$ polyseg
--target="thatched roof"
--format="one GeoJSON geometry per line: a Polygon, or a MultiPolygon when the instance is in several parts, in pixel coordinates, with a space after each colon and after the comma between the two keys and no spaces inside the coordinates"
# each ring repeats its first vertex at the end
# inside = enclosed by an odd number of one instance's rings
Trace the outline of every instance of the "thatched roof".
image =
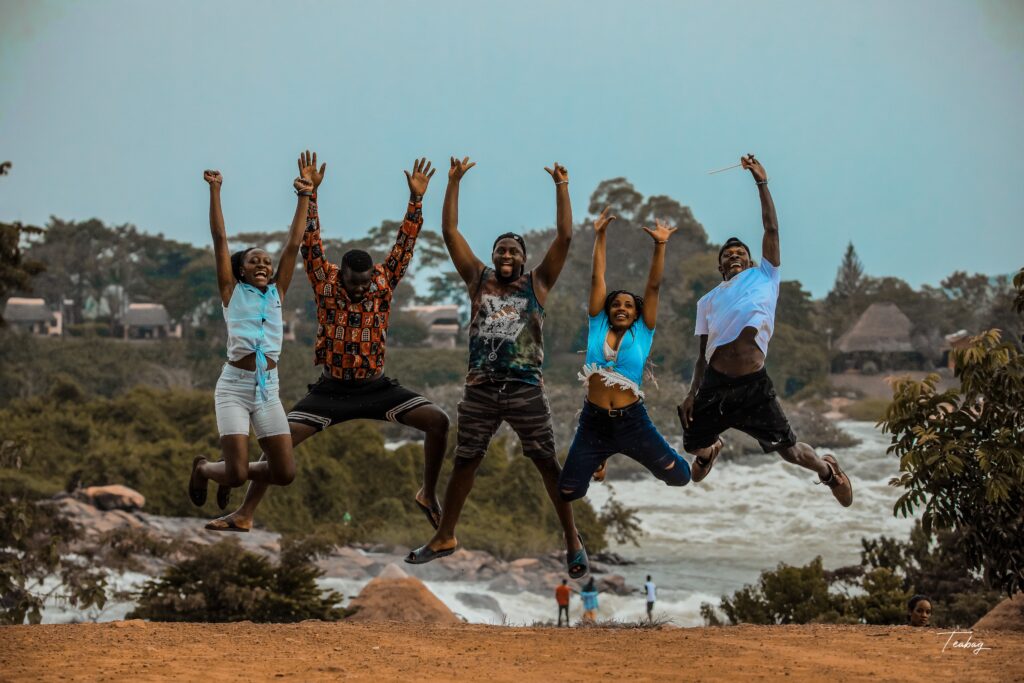
{"type": "Polygon", "coordinates": [[[161,304],[145,303],[133,303],[129,305],[125,318],[125,324],[129,326],[165,326],[169,325],[169,317],[165,307],[161,304]]]}
{"type": "Polygon", "coordinates": [[[864,351],[875,352],[915,352],[910,336],[912,324],[905,314],[893,303],[873,303],[864,312],[853,326],[839,338],[835,346],[840,352],[848,353],[864,351]]]}
{"type": "Polygon", "coordinates": [[[11,297],[7,301],[3,316],[8,323],[26,323],[49,322],[54,315],[47,306],[43,298],[31,298],[11,297]]]}

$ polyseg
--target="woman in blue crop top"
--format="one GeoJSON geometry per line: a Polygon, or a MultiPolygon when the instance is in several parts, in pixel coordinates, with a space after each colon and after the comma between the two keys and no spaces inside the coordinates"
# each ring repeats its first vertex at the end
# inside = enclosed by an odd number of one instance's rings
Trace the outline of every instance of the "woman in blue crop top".
{"type": "Polygon", "coordinates": [[[616,290],[606,294],[605,271],[607,226],[615,219],[606,208],[594,223],[595,237],[589,309],[589,328],[586,361],[580,376],[586,385],[587,391],[577,430],[559,480],[559,489],[563,500],[575,500],[585,495],[591,478],[613,454],[622,453],[646,466],[655,477],[671,486],[683,486],[690,481],[690,465],[665,440],[655,428],[645,409],[641,387],[645,366],[652,346],[667,242],[676,229],[660,221],[655,221],[655,228],[642,228],[654,239],[654,251],[644,297],[622,290],[616,290]]]}
{"type": "MultiPolygon", "coordinates": [[[[210,186],[210,220],[219,290],[228,332],[227,359],[215,389],[216,414],[223,460],[212,463],[202,456],[195,457],[188,487],[189,497],[196,506],[205,505],[209,480],[219,483],[218,504],[225,508],[230,487],[240,486],[249,479],[282,486],[291,483],[295,472],[289,423],[278,395],[277,365],[283,337],[282,302],[294,273],[297,253],[302,239],[309,200],[314,189],[312,181],[299,177],[293,182],[298,199],[295,215],[275,273],[270,253],[260,248],[251,248],[230,254],[221,206],[220,191],[223,179],[219,171],[204,171],[204,179],[210,186]],[[267,461],[248,463],[248,447],[250,421],[267,461]]],[[[239,527],[232,530],[249,531],[239,527]]]]}

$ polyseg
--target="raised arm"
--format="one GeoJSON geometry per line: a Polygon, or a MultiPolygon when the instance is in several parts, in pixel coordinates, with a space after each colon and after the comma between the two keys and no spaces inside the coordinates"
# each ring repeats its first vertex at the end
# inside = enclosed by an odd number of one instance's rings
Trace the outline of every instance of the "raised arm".
{"type": "Polygon", "coordinates": [[[410,195],[406,213],[397,235],[395,243],[383,264],[390,286],[395,287],[406,272],[412,257],[416,240],[423,224],[422,209],[422,200],[435,169],[431,168],[430,162],[423,158],[414,162],[413,172],[405,171],[410,195]]]}
{"type": "Polygon", "coordinates": [[[232,268],[231,259],[222,210],[220,193],[223,180],[221,173],[216,170],[204,170],[204,180],[209,183],[210,193],[209,219],[214,251],[218,285],[223,305],[228,306],[236,281],[232,268]]]}
{"type": "Polygon", "coordinates": [[[643,312],[644,322],[649,330],[654,330],[656,325],[660,288],[662,283],[666,248],[668,240],[677,229],[657,219],[655,219],[655,228],[642,227],[651,236],[654,242],[654,248],[649,275],[645,290],[643,312]]]}
{"type": "Polygon", "coordinates": [[[763,166],[751,153],[741,159],[741,166],[750,171],[755,180],[757,187],[761,204],[764,233],[762,245],[762,257],[778,268],[781,263],[780,246],[778,224],[775,208],[768,186],[768,176],[763,166]]]}
{"type": "Polygon", "coordinates": [[[475,255],[467,242],[458,229],[459,186],[462,178],[469,169],[475,166],[475,162],[470,162],[468,156],[459,161],[455,157],[451,157],[448,178],[442,213],[442,233],[444,241],[457,271],[468,287],[472,287],[484,267],[483,262],[475,255]]]}
{"type": "Polygon", "coordinates": [[[588,312],[591,317],[597,315],[603,308],[606,291],[605,273],[606,269],[606,245],[607,227],[616,217],[607,215],[610,208],[606,207],[594,223],[595,239],[593,255],[591,285],[588,312]]]}
{"type": "Polygon", "coordinates": [[[313,183],[312,195],[308,200],[305,228],[300,249],[304,262],[304,267],[308,280],[315,291],[326,282],[327,276],[334,265],[329,262],[323,250],[317,204],[317,192],[325,174],[326,162],[318,170],[316,166],[317,160],[315,152],[311,154],[308,150],[300,154],[298,161],[300,177],[313,183]]]}
{"type": "Polygon", "coordinates": [[[299,248],[302,243],[308,207],[314,188],[313,182],[300,176],[294,180],[293,186],[297,195],[297,204],[286,242],[280,257],[275,277],[275,282],[280,297],[283,301],[294,274],[297,254],[299,248]]]}
{"type": "Polygon", "coordinates": [[[557,280],[566,260],[572,237],[572,217],[571,204],[568,189],[568,171],[556,162],[552,168],[545,168],[554,181],[556,190],[556,236],[540,264],[535,271],[535,291],[539,302],[543,305],[547,293],[557,280]]]}

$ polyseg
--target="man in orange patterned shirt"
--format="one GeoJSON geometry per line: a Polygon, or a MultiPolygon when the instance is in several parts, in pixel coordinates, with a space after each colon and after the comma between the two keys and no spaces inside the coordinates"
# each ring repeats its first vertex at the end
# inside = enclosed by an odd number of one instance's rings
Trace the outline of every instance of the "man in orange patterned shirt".
{"type": "MultiPolygon", "coordinates": [[[[324,366],[322,375],[309,388],[309,393],[296,404],[288,416],[294,446],[329,426],[353,419],[375,419],[402,423],[424,432],[424,482],[414,501],[436,529],[442,513],[434,492],[446,449],[449,419],[445,412],[422,396],[383,375],[389,318],[394,290],[407,270],[422,223],[422,198],[434,172],[426,159],[418,160],[406,175],[410,193],[409,203],[395,243],[383,263],[374,264],[371,256],[363,250],[350,250],[343,255],[340,266],[328,260],[322,245],[316,191],[322,181],[327,164],[317,169],[315,154],[306,153],[300,160],[300,174],[314,183],[301,252],[317,306],[318,325],[313,363],[324,366]]],[[[210,523],[207,528],[215,530],[249,531],[256,508],[268,487],[254,482],[249,488],[242,506],[235,512],[210,523]]]]}

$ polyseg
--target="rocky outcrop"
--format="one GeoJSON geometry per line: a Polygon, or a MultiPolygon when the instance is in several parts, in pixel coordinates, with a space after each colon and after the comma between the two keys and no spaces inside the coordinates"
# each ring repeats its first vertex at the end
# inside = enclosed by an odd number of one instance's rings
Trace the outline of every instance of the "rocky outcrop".
{"type": "Polygon", "coordinates": [[[396,564],[389,564],[379,577],[372,579],[349,604],[348,609],[355,611],[347,620],[358,622],[390,621],[441,624],[451,624],[458,623],[462,621],[418,579],[407,575],[396,564]]]}
{"type": "Polygon", "coordinates": [[[1024,631],[1024,593],[1018,593],[1003,600],[987,613],[973,626],[973,630],[995,630],[1024,631]]]}
{"type": "Polygon", "coordinates": [[[107,485],[105,486],[93,486],[76,490],[74,494],[78,499],[91,504],[102,511],[118,510],[133,511],[142,509],[145,505],[145,498],[141,493],[123,485],[107,485]]]}

